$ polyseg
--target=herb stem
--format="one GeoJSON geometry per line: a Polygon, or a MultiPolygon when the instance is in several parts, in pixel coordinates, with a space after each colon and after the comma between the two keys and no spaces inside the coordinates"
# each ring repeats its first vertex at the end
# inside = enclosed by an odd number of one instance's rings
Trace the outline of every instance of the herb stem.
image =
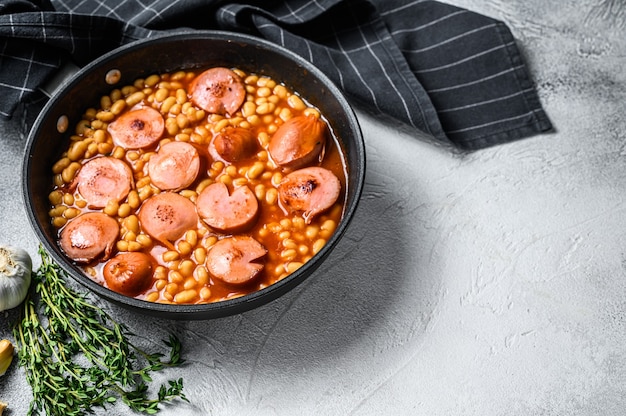
{"type": "Polygon", "coordinates": [[[149,398],[149,388],[145,381],[151,381],[151,373],[167,367],[174,367],[183,364],[180,354],[181,345],[175,335],[163,343],[170,349],[169,360],[162,361],[163,353],[147,353],[129,341],[130,334],[125,326],[117,322],[105,311],[89,302],[86,296],[73,290],[66,284],[64,272],[40,246],[39,252],[42,260],[40,268],[33,274],[34,288],[24,302],[21,318],[16,324],[13,331],[18,344],[19,364],[25,369],[27,380],[32,389],[33,397],[28,411],[29,415],[59,415],[70,416],[92,413],[94,407],[105,407],[119,399],[132,410],[152,414],[158,412],[160,403],[177,399],[187,400],[183,392],[182,379],[168,381],[168,385],[161,385],[156,398],[149,398]]]}

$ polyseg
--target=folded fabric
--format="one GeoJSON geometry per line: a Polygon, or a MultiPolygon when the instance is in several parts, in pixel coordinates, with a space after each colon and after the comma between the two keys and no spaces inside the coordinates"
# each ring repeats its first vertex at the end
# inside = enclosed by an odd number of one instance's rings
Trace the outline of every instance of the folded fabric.
{"type": "Polygon", "coordinates": [[[0,114],[10,118],[20,103],[35,106],[46,101],[38,88],[68,59],[82,66],[106,52],[129,42],[184,28],[229,30],[259,36],[293,51],[316,65],[343,90],[348,97],[375,112],[384,114],[414,127],[439,140],[450,141],[460,148],[474,150],[523,138],[552,129],[551,124],[543,109],[511,32],[503,22],[446,4],[433,1],[380,0],[377,4],[364,0],[268,0],[233,2],[222,0],[189,0],[182,2],[167,0],[127,0],[119,3],[100,0],[0,0],[0,114]]]}

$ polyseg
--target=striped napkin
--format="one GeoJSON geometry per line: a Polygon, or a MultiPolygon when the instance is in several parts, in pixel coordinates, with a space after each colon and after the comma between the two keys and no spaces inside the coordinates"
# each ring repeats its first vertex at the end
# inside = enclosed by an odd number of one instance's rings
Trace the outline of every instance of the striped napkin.
{"type": "Polygon", "coordinates": [[[129,42],[181,29],[214,29],[234,31],[259,36],[293,51],[316,65],[343,90],[348,98],[377,114],[382,114],[414,127],[438,140],[453,144],[460,149],[475,150],[520,139],[551,130],[552,126],[544,111],[514,38],[505,23],[473,12],[436,1],[384,0],[269,0],[236,2],[225,0],[127,0],[118,2],[102,0],[0,0],[0,114],[10,118],[20,106],[41,108],[46,99],[39,89],[67,60],[82,66],[104,53],[129,42]]]}

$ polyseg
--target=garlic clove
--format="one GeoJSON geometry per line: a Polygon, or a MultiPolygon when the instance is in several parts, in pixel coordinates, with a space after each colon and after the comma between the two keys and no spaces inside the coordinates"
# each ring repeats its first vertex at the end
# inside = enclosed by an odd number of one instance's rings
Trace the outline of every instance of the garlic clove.
{"type": "Polygon", "coordinates": [[[6,339],[0,340],[0,376],[3,376],[9,367],[13,359],[14,348],[11,342],[6,339]]]}
{"type": "Polygon", "coordinates": [[[25,298],[28,292],[31,281],[32,265],[32,261],[30,256],[24,249],[4,245],[0,245],[0,311],[11,309],[19,305],[25,298]]]}

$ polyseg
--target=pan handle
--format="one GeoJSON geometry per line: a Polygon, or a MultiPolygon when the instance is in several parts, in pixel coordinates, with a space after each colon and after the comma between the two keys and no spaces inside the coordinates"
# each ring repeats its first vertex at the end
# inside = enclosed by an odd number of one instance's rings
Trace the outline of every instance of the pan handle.
{"type": "Polygon", "coordinates": [[[49,98],[52,98],[56,93],[65,83],[67,81],[81,69],[78,66],[72,62],[68,60],[60,67],[48,81],[38,88],[49,98]]]}

